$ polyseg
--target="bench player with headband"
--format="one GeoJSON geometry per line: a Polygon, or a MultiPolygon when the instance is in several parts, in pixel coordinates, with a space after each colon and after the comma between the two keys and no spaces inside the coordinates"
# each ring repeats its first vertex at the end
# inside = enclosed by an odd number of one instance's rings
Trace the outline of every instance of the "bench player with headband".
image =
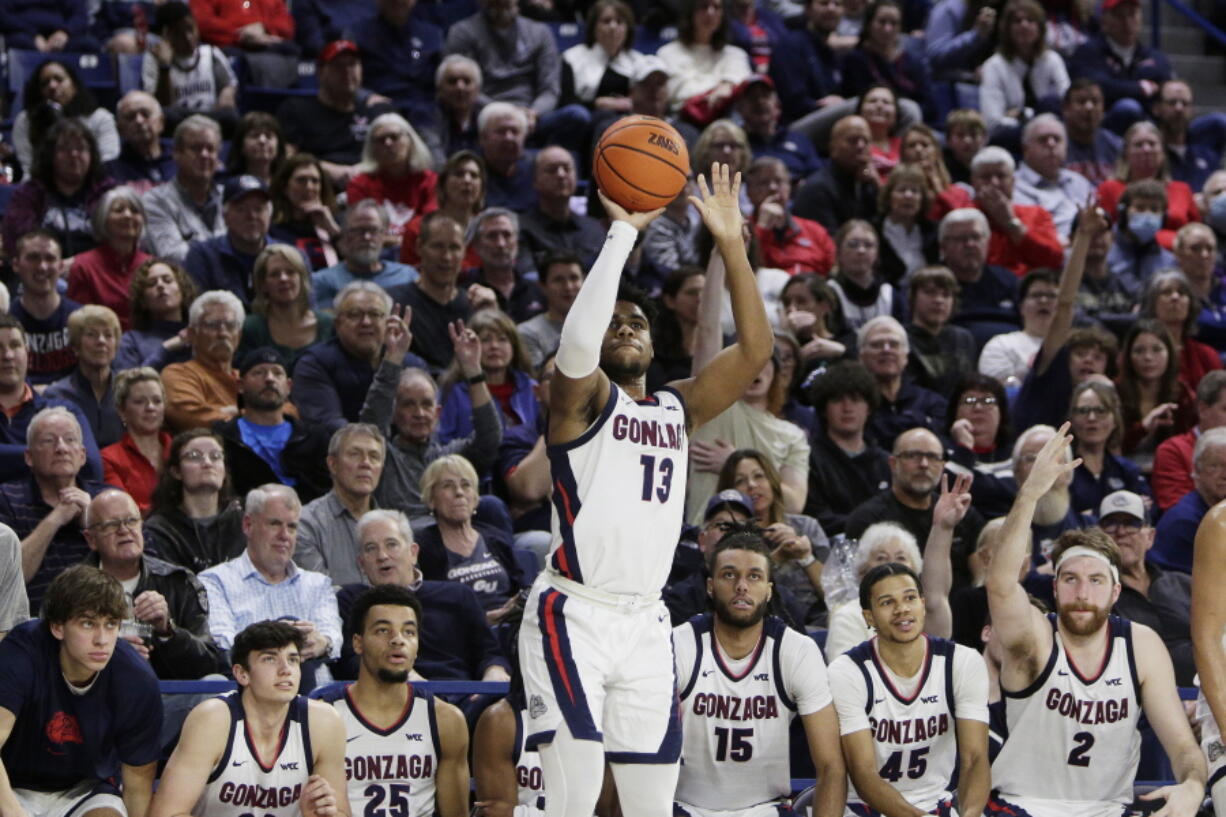
{"type": "Polygon", "coordinates": [[[860,602],[866,624],[877,634],[835,659],[829,667],[830,683],[838,714],[843,749],[854,790],[849,794],[849,811],[858,815],[882,814],[897,817],[931,814],[981,817],[991,789],[988,750],[988,674],[982,657],[970,648],[924,634],[925,604],[921,582],[912,569],[900,563],[885,563],[870,569],[860,583],[860,602]],[[957,810],[950,784],[958,771],[957,810]]]}
{"type": "Polygon", "coordinates": [[[1208,511],[1197,530],[1193,554],[1191,631],[1200,692],[1197,704],[1197,719],[1200,727],[1201,745],[1208,762],[1208,785],[1217,817],[1226,817],[1226,744],[1220,724],[1226,724],[1226,595],[1222,591],[1222,576],[1226,575],[1226,502],[1220,502],[1208,511]]]}
{"type": "MultiPolygon", "coordinates": [[[[398,585],[384,583],[358,595],[350,609],[353,649],[360,659],[358,680],[351,684],[336,684],[313,691],[311,696],[330,704],[341,718],[346,730],[345,762],[351,810],[364,815],[392,814],[404,817],[466,817],[469,785],[467,724],[460,709],[407,682],[417,654],[423,607],[412,591],[398,585]]],[[[359,526],[362,540],[381,535],[396,536],[402,518],[397,512],[373,511],[363,516],[359,526]]]]}
{"type": "Polygon", "coordinates": [[[1019,489],[998,540],[986,580],[993,639],[998,639],[1002,658],[1000,681],[1009,736],[993,764],[993,812],[1021,817],[1120,817],[1131,803],[1141,744],[1137,724],[1143,711],[1171,761],[1177,783],[1141,796],[1145,800],[1166,799],[1156,816],[1191,817],[1197,813],[1204,795],[1206,766],[1178,696],[1171,659],[1163,642],[1152,629],[1108,614],[1121,592],[1119,549],[1113,540],[1099,529],[1065,531],[1053,549],[1055,614],[1046,616],[1033,607],[1017,576],[1031,554],[1031,526],[1038,499],[1081,462],[1070,457],[1067,423],[1059,431],[1046,427],[1050,437],[1036,456],[1030,475],[1019,489]]]}
{"type": "Polygon", "coordinates": [[[298,695],[304,634],[291,624],[279,621],[261,621],[248,626],[236,636],[231,651],[234,675],[240,690],[199,703],[186,718],[179,742],[167,765],[150,808],[150,817],[238,817],[245,815],[271,817],[350,817],[344,767],[345,730],[338,715],[330,705],[298,695]]]}
{"type": "Polygon", "coordinates": [[[701,614],[672,631],[682,713],[682,763],[675,800],[675,814],[681,817],[776,817],[791,788],[789,770],[789,731],[794,717],[800,717],[819,781],[812,811],[816,817],[842,817],[846,795],[846,775],[837,735],[838,725],[822,656],[815,642],[766,612],[771,595],[771,551],[757,527],[734,525],[712,550],[707,588],[715,612],[701,614]]]}
{"type": "Polygon", "coordinates": [[[773,350],[773,336],[745,248],[738,199],[740,180],[724,165],[712,165],[710,188],[700,175],[701,198],[691,197],[725,262],[738,342],[722,350],[694,377],[647,395],[644,376],[652,359],[650,301],[618,284],[637,234],[662,212],[631,213],[601,196],[613,221],[603,247],[563,324],[551,387],[547,443],[553,483],[553,540],[547,564],[529,594],[520,635],[520,656],[528,707],[528,747],[541,751],[548,817],[591,815],[601,789],[605,759],[611,764],[623,812],[638,817],[670,817],[680,748],[668,613],[659,596],[670,569],[684,514],[689,433],[728,408],[764,368],[773,350]]]}

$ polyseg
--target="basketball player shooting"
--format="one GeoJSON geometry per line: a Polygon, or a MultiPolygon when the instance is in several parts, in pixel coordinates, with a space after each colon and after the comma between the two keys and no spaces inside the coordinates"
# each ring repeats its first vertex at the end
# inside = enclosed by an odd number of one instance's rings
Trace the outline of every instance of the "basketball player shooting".
{"type": "Polygon", "coordinates": [[[1153,817],[1194,817],[1204,796],[1206,766],[1178,696],[1171,659],[1163,642],[1151,628],[1108,615],[1121,591],[1119,550],[1114,541],[1099,529],[1066,531],[1058,538],[1053,554],[1056,615],[1046,617],[1032,606],[1017,576],[1032,552],[1031,526],[1036,505],[1055,483],[1081,463],[1069,456],[1068,422],[1044,444],[1007,517],[986,580],[994,640],[999,640],[1003,659],[999,678],[1005,701],[1008,738],[992,766],[992,784],[998,791],[989,810],[1018,817],[1119,817],[1131,801],[1140,752],[1139,719],[1143,711],[1171,761],[1177,783],[1141,796],[1145,800],[1166,800],[1153,817]]]}
{"type": "Polygon", "coordinates": [[[519,645],[527,699],[528,749],[539,749],[544,773],[547,817],[592,815],[601,787],[605,759],[611,764],[623,812],[636,817],[670,817],[677,779],[680,745],[669,615],[660,598],[683,521],[689,434],[736,401],[769,359],[774,341],[744,244],[738,199],[740,182],[725,165],[712,165],[710,187],[702,174],[697,181],[702,197],[691,197],[725,262],[738,342],[723,350],[694,377],[647,395],[644,378],[652,358],[650,301],[618,283],[637,234],[663,211],[632,213],[600,194],[612,222],[605,244],[564,322],[551,390],[547,439],[553,485],[553,542],[546,567],[533,586],[525,610],[519,645]]]}
{"type": "Polygon", "coordinates": [[[1226,501],[1216,505],[1206,514],[1197,531],[1193,556],[1191,629],[1200,693],[1197,705],[1197,720],[1200,726],[1201,745],[1209,765],[1209,787],[1217,817],[1226,817],[1226,746],[1223,741],[1221,724],[1226,724],[1226,594],[1222,594],[1221,577],[1226,574],[1226,501]]]}

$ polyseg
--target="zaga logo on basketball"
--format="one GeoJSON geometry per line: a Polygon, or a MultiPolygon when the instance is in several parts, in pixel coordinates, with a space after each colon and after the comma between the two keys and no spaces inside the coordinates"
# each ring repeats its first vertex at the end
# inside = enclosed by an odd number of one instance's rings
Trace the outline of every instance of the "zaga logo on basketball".
{"type": "Polygon", "coordinates": [[[662,148],[669,151],[675,155],[680,155],[680,150],[676,143],[671,139],[658,133],[652,132],[648,138],[648,143],[662,148]]]}

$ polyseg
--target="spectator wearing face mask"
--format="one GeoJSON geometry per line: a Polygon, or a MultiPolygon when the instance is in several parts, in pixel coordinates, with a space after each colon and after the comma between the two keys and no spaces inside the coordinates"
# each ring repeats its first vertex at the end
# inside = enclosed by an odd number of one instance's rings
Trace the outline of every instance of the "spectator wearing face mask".
{"type": "Polygon", "coordinates": [[[1158,270],[1176,265],[1174,256],[1160,245],[1158,238],[1167,208],[1167,197],[1162,183],[1151,179],[1131,183],[1126,189],[1117,206],[1113,242],[1107,258],[1107,266],[1113,277],[1126,283],[1131,291],[1140,291],[1141,286],[1158,270]]]}

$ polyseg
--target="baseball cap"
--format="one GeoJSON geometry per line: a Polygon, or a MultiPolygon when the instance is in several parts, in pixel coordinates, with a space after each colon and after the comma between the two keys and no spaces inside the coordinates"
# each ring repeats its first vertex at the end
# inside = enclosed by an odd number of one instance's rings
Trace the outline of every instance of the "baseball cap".
{"type": "Polygon", "coordinates": [[[249,371],[257,366],[267,364],[276,364],[284,367],[284,361],[275,349],[270,346],[263,346],[248,352],[242,359],[239,369],[240,375],[245,376],[249,371]]]}
{"type": "Polygon", "coordinates": [[[775,89],[775,84],[770,76],[762,74],[752,74],[738,85],[734,91],[733,96],[733,100],[738,99],[747,91],[754,86],[763,85],[773,90],[775,89]]]}
{"type": "Polygon", "coordinates": [[[645,80],[652,75],[656,73],[662,73],[667,77],[671,77],[671,72],[665,62],[657,56],[653,55],[649,55],[639,61],[632,73],[632,83],[636,84],[645,80]]]}
{"type": "Polygon", "coordinates": [[[1136,493],[1124,490],[1120,490],[1107,495],[1100,504],[1099,515],[1100,520],[1114,514],[1123,514],[1138,519],[1144,524],[1147,520],[1144,503],[1141,497],[1136,493]]]}
{"type": "Polygon", "coordinates": [[[271,198],[267,185],[258,177],[246,173],[228,180],[225,184],[223,190],[223,203],[227,204],[249,194],[258,193],[267,198],[271,198]]]}
{"type": "Polygon", "coordinates": [[[318,60],[318,65],[325,65],[343,55],[350,54],[356,57],[360,57],[360,50],[356,43],[350,40],[346,40],[342,39],[333,41],[327,44],[319,53],[318,60]]]}
{"type": "Polygon", "coordinates": [[[708,502],[704,516],[704,521],[708,519],[717,511],[726,506],[732,506],[732,510],[739,510],[749,517],[753,517],[753,503],[745,494],[735,489],[725,489],[712,496],[708,502]]]}

